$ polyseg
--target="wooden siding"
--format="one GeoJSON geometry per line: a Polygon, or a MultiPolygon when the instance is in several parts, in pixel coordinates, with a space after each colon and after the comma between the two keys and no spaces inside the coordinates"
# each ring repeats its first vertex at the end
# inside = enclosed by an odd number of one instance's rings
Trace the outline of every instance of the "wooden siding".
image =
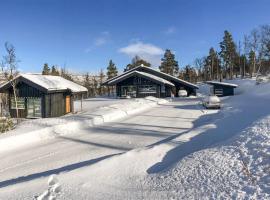
{"type": "MultiPolygon", "coordinates": [[[[52,93],[46,94],[36,88],[33,87],[25,83],[20,82],[17,86],[17,96],[20,97],[24,97],[25,99],[25,109],[19,109],[19,117],[22,118],[26,118],[27,116],[27,98],[35,97],[36,98],[41,98],[41,113],[42,117],[58,117],[66,114],[66,96],[70,96],[69,106],[70,108],[69,112],[73,112],[74,108],[73,104],[74,100],[74,98],[71,92],[62,92],[52,93]]],[[[13,92],[12,88],[8,90],[9,102],[9,108],[11,117],[16,117],[16,109],[11,109],[11,97],[13,96],[13,92]]],[[[80,95],[78,94],[78,96],[82,96],[80,95]]]]}
{"type": "Polygon", "coordinates": [[[226,86],[218,85],[213,85],[213,90],[214,94],[221,97],[224,96],[233,96],[234,94],[234,89],[235,88],[226,86]],[[219,92],[222,91],[222,94],[219,92]]]}
{"type": "Polygon", "coordinates": [[[141,98],[149,96],[162,97],[166,97],[168,92],[167,90],[170,90],[171,87],[166,86],[166,88],[163,84],[163,86],[165,89],[165,91],[161,91],[161,84],[158,84],[150,80],[143,77],[138,76],[134,76],[129,78],[128,78],[116,84],[116,90],[117,96],[122,97],[123,97],[121,91],[121,87],[126,86],[135,86],[136,88],[136,97],[141,98]],[[138,87],[140,86],[152,86],[156,88],[156,93],[150,93],[144,92],[146,93],[141,93],[138,91],[138,87]]]}

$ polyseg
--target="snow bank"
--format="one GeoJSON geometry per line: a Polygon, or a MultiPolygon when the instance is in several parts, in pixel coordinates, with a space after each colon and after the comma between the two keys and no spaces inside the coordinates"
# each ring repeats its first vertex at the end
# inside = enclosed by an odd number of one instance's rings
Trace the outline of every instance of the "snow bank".
{"type": "Polygon", "coordinates": [[[168,101],[164,99],[160,99],[153,97],[147,97],[143,99],[131,99],[120,104],[120,103],[97,108],[91,112],[79,113],[81,114],[64,116],[59,118],[53,118],[33,120],[24,122],[14,130],[6,134],[0,136],[0,152],[8,151],[13,149],[31,144],[40,141],[48,139],[56,138],[56,137],[68,134],[75,134],[80,132],[80,130],[107,122],[111,122],[128,116],[134,114],[141,112],[157,105],[167,103],[168,101]]]}
{"type": "Polygon", "coordinates": [[[147,185],[154,191],[164,191],[160,197],[160,193],[151,192],[149,197],[153,198],[156,197],[170,199],[170,198],[185,199],[269,199],[270,197],[270,140],[270,116],[268,116],[258,121],[223,145],[197,152],[187,157],[180,161],[173,167],[167,171],[151,176],[147,180],[147,185]]]}

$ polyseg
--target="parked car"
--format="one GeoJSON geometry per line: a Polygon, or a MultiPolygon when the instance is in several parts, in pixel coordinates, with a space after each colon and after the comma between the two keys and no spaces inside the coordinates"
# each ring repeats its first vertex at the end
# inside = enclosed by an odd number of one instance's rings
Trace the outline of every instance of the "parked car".
{"type": "Polygon", "coordinates": [[[183,89],[180,89],[178,92],[178,96],[181,97],[187,97],[187,91],[183,89]]]}
{"type": "Polygon", "coordinates": [[[211,109],[209,108],[220,109],[221,107],[221,102],[219,98],[220,97],[218,97],[215,95],[210,95],[206,97],[203,100],[203,104],[206,108],[211,109]]]}

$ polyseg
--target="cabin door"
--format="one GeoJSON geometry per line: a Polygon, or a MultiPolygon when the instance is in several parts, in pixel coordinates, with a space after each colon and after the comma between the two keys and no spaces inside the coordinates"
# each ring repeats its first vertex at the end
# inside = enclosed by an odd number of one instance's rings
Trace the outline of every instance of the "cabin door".
{"type": "Polygon", "coordinates": [[[71,111],[71,106],[70,99],[70,95],[69,95],[67,96],[66,97],[66,102],[65,100],[66,106],[66,113],[70,113],[71,111]]]}
{"type": "Polygon", "coordinates": [[[43,117],[41,115],[41,98],[27,98],[27,118],[39,118],[43,117]]]}

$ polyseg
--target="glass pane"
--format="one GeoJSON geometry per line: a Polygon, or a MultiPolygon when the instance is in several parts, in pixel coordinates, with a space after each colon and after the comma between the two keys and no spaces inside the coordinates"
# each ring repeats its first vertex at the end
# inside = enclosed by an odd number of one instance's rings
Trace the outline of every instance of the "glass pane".
{"type": "MultiPolygon", "coordinates": [[[[17,108],[20,109],[25,109],[25,98],[21,97],[17,97],[17,108]]],[[[15,98],[13,97],[11,97],[11,109],[16,109],[16,105],[15,98]]]]}

